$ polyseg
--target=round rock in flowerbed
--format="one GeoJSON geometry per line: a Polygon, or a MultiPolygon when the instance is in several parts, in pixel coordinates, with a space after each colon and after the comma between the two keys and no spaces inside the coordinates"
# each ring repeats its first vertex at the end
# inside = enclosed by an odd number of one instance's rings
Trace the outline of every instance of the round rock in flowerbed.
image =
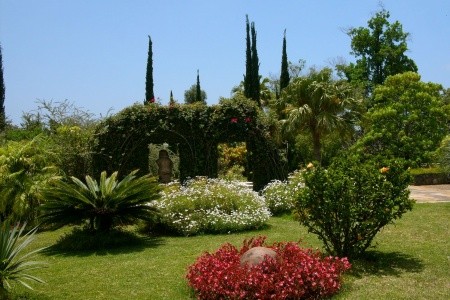
{"type": "Polygon", "coordinates": [[[259,247],[254,247],[248,250],[241,256],[240,261],[241,266],[247,265],[252,266],[260,264],[264,259],[266,256],[271,258],[276,259],[277,253],[273,250],[270,248],[258,246],[259,247]]]}

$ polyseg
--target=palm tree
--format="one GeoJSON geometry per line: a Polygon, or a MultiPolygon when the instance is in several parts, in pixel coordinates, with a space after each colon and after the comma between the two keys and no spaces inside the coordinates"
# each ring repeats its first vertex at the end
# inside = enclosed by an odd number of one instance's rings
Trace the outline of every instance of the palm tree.
{"type": "Polygon", "coordinates": [[[343,134],[347,133],[352,131],[359,116],[359,108],[361,101],[354,98],[354,91],[347,82],[332,80],[332,69],[326,68],[320,71],[312,70],[306,77],[298,77],[283,90],[280,101],[285,105],[285,113],[286,117],[282,122],[284,133],[297,134],[302,131],[305,130],[310,132],[313,143],[314,156],[317,161],[321,162],[321,141],[324,135],[336,130],[343,134]]]}
{"type": "Polygon", "coordinates": [[[109,231],[114,225],[127,224],[138,219],[150,220],[156,212],[155,208],[148,204],[153,200],[159,198],[159,186],[156,180],[147,176],[135,177],[137,170],[132,172],[120,181],[117,180],[118,173],[114,172],[109,178],[104,170],[101,174],[99,183],[89,176],[86,176],[86,184],[77,178],[71,177],[72,183],[68,183],[62,180],[58,181],[41,192],[45,202],[42,207],[42,220],[46,223],[52,223],[60,226],[79,223],[83,221],[88,221],[89,229],[100,231],[109,231]]]}
{"type": "Polygon", "coordinates": [[[0,227],[0,299],[8,299],[8,295],[7,288],[11,288],[9,281],[18,281],[26,287],[31,289],[30,285],[23,280],[29,280],[44,283],[41,279],[27,273],[30,270],[36,269],[44,267],[44,263],[35,261],[30,261],[29,258],[33,255],[46,248],[37,249],[22,256],[19,256],[22,252],[34,239],[35,232],[37,231],[37,227],[36,227],[24,235],[22,234],[26,226],[25,222],[21,227],[17,224],[11,228],[10,222],[4,222],[0,227]]]}

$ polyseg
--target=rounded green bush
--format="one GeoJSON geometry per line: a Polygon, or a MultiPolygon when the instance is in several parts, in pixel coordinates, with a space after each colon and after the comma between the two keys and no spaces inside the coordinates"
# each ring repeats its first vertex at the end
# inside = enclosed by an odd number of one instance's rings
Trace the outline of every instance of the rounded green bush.
{"type": "Polygon", "coordinates": [[[241,186],[238,182],[228,181],[217,179],[203,179],[190,180],[184,185],[173,183],[167,185],[161,193],[161,198],[154,204],[161,214],[160,221],[162,225],[179,234],[186,235],[192,235],[200,233],[218,233],[239,231],[258,228],[264,225],[270,216],[270,212],[265,203],[264,198],[260,196],[255,192],[247,188],[241,186]]]}

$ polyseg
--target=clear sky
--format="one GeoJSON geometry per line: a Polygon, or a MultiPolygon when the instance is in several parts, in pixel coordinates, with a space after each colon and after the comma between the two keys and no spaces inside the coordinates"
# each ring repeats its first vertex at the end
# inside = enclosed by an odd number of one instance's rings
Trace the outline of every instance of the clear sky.
{"type": "MultiPolygon", "coordinates": [[[[287,54],[290,61],[306,60],[307,66],[324,67],[340,56],[349,62],[356,60],[350,54],[350,39],[344,32],[346,28],[365,26],[372,15],[380,9],[380,0],[289,0],[283,1],[245,0],[67,0],[0,0],[0,42],[2,47],[4,75],[6,91],[5,107],[8,118],[16,124],[20,123],[22,113],[37,109],[37,100],[68,101],[97,115],[105,115],[111,108],[114,114],[127,106],[144,100],[146,66],[149,34],[153,42],[154,92],[163,104],[167,104],[171,89],[175,99],[182,103],[184,99],[184,91],[196,82],[197,68],[200,72],[201,88],[207,92],[207,103],[214,104],[221,97],[229,97],[231,89],[241,81],[245,72],[245,14],[255,23],[261,76],[280,73],[283,30],[287,29],[287,54]]],[[[450,88],[450,0],[384,0],[383,5],[391,14],[391,23],[398,19],[410,36],[408,56],[416,62],[423,81],[432,81],[450,88]]]]}

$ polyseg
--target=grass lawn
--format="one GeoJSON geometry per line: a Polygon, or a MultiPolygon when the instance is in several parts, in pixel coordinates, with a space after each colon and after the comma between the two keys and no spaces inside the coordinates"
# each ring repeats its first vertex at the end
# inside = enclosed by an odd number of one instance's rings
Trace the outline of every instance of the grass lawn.
{"type": "MultiPolygon", "coordinates": [[[[302,239],[306,246],[317,248],[321,246],[320,242],[290,217],[271,218],[268,228],[258,231],[224,235],[208,235],[192,237],[170,237],[148,238],[142,244],[110,250],[93,252],[76,252],[66,253],[51,251],[39,255],[35,260],[42,260],[49,263],[49,268],[37,270],[35,274],[47,282],[46,284],[32,284],[36,291],[28,291],[16,284],[16,298],[30,299],[190,299],[192,296],[184,278],[187,266],[193,263],[203,251],[213,251],[227,241],[239,246],[243,239],[258,235],[266,235],[269,242],[280,241],[295,241],[302,239]]],[[[450,203],[434,203],[432,204],[416,204],[412,212],[408,213],[394,225],[389,225],[376,237],[374,249],[370,250],[366,259],[352,262],[354,267],[345,277],[342,291],[334,299],[450,299],[450,203]]],[[[69,228],[64,228],[59,230],[40,233],[32,247],[52,246],[69,228]]]]}

